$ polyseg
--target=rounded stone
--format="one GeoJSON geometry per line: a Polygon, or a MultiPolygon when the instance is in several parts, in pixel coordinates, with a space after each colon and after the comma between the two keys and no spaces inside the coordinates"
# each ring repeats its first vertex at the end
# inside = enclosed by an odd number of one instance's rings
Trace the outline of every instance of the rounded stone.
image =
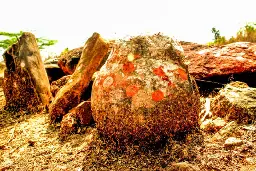
{"type": "Polygon", "coordinates": [[[141,140],[147,140],[155,142],[164,136],[168,136],[173,133],[190,131],[198,127],[198,115],[200,107],[199,93],[194,81],[187,72],[182,49],[174,40],[166,36],[160,34],[156,34],[151,36],[141,36],[133,37],[128,41],[123,40],[114,43],[112,52],[106,62],[97,75],[93,83],[91,102],[94,120],[96,121],[96,125],[99,132],[105,136],[117,139],[118,141],[141,140]]]}

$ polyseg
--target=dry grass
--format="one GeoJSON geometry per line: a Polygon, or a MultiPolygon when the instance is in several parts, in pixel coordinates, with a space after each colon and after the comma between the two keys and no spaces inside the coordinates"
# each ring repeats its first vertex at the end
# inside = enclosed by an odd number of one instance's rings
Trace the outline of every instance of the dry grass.
{"type": "Polygon", "coordinates": [[[0,154],[2,156],[0,160],[0,169],[7,168],[11,170],[65,170],[65,168],[81,168],[82,166],[83,159],[85,155],[83,151],[90,141],[92,136],[95,129],[92,128],[84,129],[82,134],[71,135],[69,138],[64,141],[61,140],[58,135],[59,126],[53,126],[49,125],[49,120],[47,114],[35,114],[28,116],[29,115],[21,116],[17,119],[12,118],[17,121],[9,126],[2,127],[0,131],[0,145],[1,149],[0,154]]]}
{"type": "MultiPolygon", "coordinates": [[[[23,113],[11,114],[2,110],[0,114],[0,170],[95,170],[173,170],[172,163],[187,161],[197,168],[204,170],[240,170],[240,168],[247,170],[256,168],[249,163],[254,161],[256,166],[256,124],[238,126],[230,136],[238,137],[245,141],[244,145],[228,149],[224,148],[223,143],[227,137],[223,136],[221,139],[213,141],[212,138],[215,134],[209,134],[205,132],[195,132],[187,135],[181,134],[164,141],[153,148],[147,147],[130,146],[126,151],[119,151],[113,150],[106,140],[101,138],[94,126],[81,128],[79,133],[71,135],[64,140],[59,138],[59,125],[49,125],[49,118],[47,113],[26,115],[23,113]]],[[[4,100],[2,95],[0,100],[4,100]]]]}

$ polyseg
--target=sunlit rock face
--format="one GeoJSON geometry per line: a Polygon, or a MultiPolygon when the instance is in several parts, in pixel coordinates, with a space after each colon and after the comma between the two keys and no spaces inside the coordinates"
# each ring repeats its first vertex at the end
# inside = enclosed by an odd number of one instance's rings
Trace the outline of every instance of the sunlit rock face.
{"type": "Polygon", "coordinates": [[[94,120],[95,120],[99,131],[106,136],[118,139],[118,141],[136,140],[140,140],[144,139],[155,142],[162,137],[178,132],[189,131],[198,127],[199,99],[198,91],[195,85],[192,85],[193,79],[189,77],[186,69],[186,65],[182,62],[184,56],[181,47],[175,41],[168,37],[158,34],[151,36],[142,36],[134,37],[127,41],[120,41],[114,43],[112,52],[106,62],[97,75],[93,85],[91,102],[94,120]]]}
{"type": "Polygon", "coordinates": [[[190,63],[189,68],[191,75],[198,79],[204,79],[209,78],[215,76],[223,77],[230,74],[239,74],[247,72],[254,72],[256,69],[256,43],[244,42],[237,42],[218,47],[214,47],[202,50],[196,52],[187,53],[188,59],[190,63]]]}
{"type": "Polygon", "coordinates": [[[211,108],[213,116],[217,116],[223,118],[227,121],[231,121],[235,120],[239,123],[250,123],[255,121],[256,119],[256,104],[255,100],[256,96],[256,88],[249,87],[247,84],[242,82],[236,81],[226,85],[217,95],[213,100],[211,104],[211,108]]]}
{"type": "MultiPolygon", "coordinates": [[[[69,112],[69,110],[77,106],[81,101],[83,95],[89,86],[93,75],[97,70],[104,58],[107,54],[109,49],[109,43],[100,36],[100,34],[95,32],[86,42],[84,46],[82,54],[78,64],[74,72],[63,87],[57,92],[53,101],[49,107],[49,112],[52,123],[60,119],[69,112]]],[[[65,79],[59,82],[65,82],[65,79]]]]}
{"type": "Polygon", "coordinates": [[[3,55],[6,67],[4,74],[3,89],[5,96],[6,102],[5,109],[11,111],[27,111],[32,112],[37,111],[41,111],[49,105],[52,96],[50,90],[50,86],[46,71],[44,67],[43,63],[37,43],[34,35],[28,32],[24,32],[19,39],[17,43],[14,44],[7,49],[3,55]]]}

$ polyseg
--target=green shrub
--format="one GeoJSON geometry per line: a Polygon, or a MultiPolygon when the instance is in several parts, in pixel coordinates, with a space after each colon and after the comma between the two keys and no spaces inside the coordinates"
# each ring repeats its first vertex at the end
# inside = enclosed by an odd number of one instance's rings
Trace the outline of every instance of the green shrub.
{"type": "Polygon", "coordinates": [[[230,39],[226,40],[225,36],[220,36],[220,31],[213,27],[212,30],[213,35],[214,33],[214,41],[208,43],[208,46],[215,45],[223,45],[235,42],[256,42],[256,23],[248,23],[238,31],[235,37],[233,35],[230,39]]]}
{"type": "MultiPolygon", "coordinates": [[[[5,50],[6,49],[13,44],[17,42],[19,37],[23,34],[23,31],[21,31],[17,33],[4,32],[0,31],[0,35],[1,37],[5,37],[7,39],[3,39],[1,40],[0,38],[0,51],[1,49],[5,50]]],[[[57,40],[51,40],[40,37],[41,38],[36,38],[38,45],[39,49],[44,49],[46,47],[51,46],[57,43],[57,40]]]]}

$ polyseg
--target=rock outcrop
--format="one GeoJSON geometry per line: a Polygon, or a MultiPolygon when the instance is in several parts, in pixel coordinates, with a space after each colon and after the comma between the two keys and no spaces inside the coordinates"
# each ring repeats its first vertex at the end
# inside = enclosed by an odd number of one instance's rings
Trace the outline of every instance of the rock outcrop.
{"type": "Polygon", "coordinates": [[[76,106],[80,103],[83,92],[85,92],[89,84],[94,73],[100,65],[103,59],[107,54],[109,48],[109,44],[103,39],[101,37],[98,33],[94,33],[91,38],[88,39],[83,50],[83,52],[75,71],[71,77],[65,85],[58,91],[54,100],[49,107],[49,111],[52,121],[56,121],[56,119],[61,118],[66,114],[67,114],[69,110],[76,106]]]}
{"type": "Polygon", "coordinates": [[[198,116],[200,107],[199,96],[198,92],[193,80],[186,71],[186,66],[183,62],[184,55],[181,48],[176,42],[169,38],[160,34],[150,36],[142,36],[134,37],[127,41],[121,41],[116,43],[112,52],[108,59],[97,75],[93,85],[91,101],[92,105],[93,117],[96,123],[98,131],[105,136],[115,139],[120,143],[122,142],[146,140],[150,143],[154,143],[164,136],[168,136],[173,133],[190,131],[198,127],[198,116]]]}
{"type": "Polygon", "coordinates": [[[256,88],[252,88],[245,84],[246,83],[238,82],[233,82],[225,86],[225,88],[221,90],[211,103],[211,107],[212,115],[215,116],[221,117],[228,121],[230,121],[235,120],[239,122],[246,123],[251,122],[256,119],[256,88]]]}
{"type": "Polygon", "coordinates": [[[203,79],[208,78],[213,76],[217,76],[233,74],[245,72],[254,72],[256,69],[256,43],[242,42],[233,43],[219,47],[215,47],[202,50],[198,51],[193,54],[189,54],[187,60],[190,62],[189,67],[189,71],[191,75],[198,79],[203,79]]]}
{"type": "Polygon", "coordinates": [[[3,55],[5,61],[6,67],[4,74],[4,79],[3,88],[6,99],[6,109],[21,110],[28,110],[28,111],[41,109],[41,107],[48,106],[51,98],[50,86],[48,78],[41,58],[38,46],[36,40],[35,36],[31,33],[25,32],[19,39],[17,43],[13,44],[10,48],[7,49],[3,55]]]}
{"type": "Polygon", "coordinates": [[[256,87],[256,82],[251,78],[256,76],[256,71],[255,73],[256,65],[256,43],[242,42],[238,42],[220,46],[214,46],[210,47],[195,45],[192,43],[183,43],[183,47],[186,49],[185,53],[187,57],[187,61],[189,62],[189,73],[196,78],[196,81],[200,91],[200,94],[207,96],[213,92],[218,92],[220,88],[223,88],[224,86],[232,81],[240,81],[245,82],[252,87],[256,87]]]}

